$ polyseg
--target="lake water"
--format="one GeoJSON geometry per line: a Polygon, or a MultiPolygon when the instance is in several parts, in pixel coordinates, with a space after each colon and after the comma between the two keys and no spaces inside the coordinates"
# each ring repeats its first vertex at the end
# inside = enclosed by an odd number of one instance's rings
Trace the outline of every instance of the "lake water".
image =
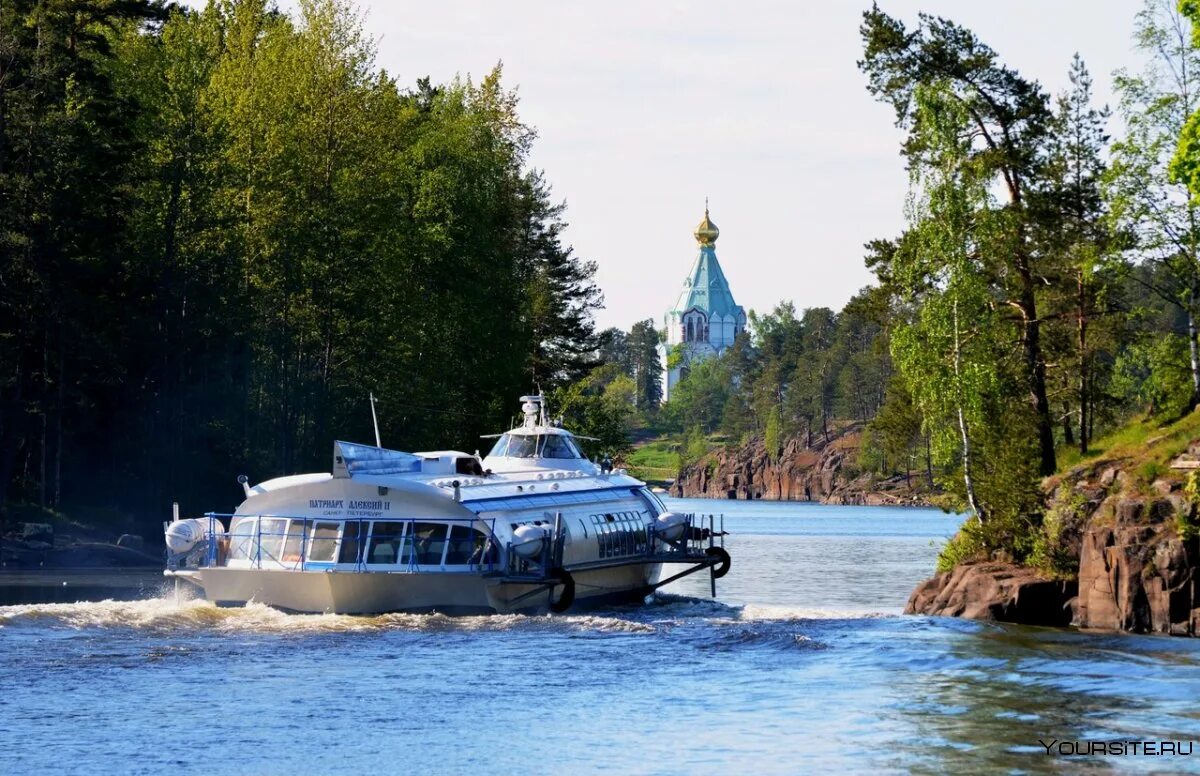
{"type": "Polygon", "coordinates": [[[300,774],[338,772],[569,774],[603,769],[615,773],[695,773],[906,772],[1199,770],[1200,742],[1194,756],[1048,756],[1039,741],[1200,741],[1200,643],[1191,640],[1096,634],[899,615],[908,594],[932,569],[938,544],[955,530],[957,518],[926,510],[735,502],[672,502],[674,509],[724,510],[733,567],[710,601],[707,576],[683,579],[649,606],[556,616],[443,617],[438,615],[290,616],[259,606],[229,611],[155,592],[133,601],[0,606],[0,773],[197,773],[300,774]]]}

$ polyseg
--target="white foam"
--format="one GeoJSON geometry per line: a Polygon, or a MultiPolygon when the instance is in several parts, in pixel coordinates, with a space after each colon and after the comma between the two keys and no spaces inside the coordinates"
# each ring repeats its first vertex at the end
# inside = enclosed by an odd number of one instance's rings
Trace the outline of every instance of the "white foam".
{"type": "Polygon", "coordinates": [[[893,612],[884,612],[867,609],[838,608],[790,607],[773,605],[747,604],[742,608],[740,619],[750,621],[828,620],[867,619],[891,618],[898,615],[893,612]]]}
{"type": "Polygon", "coordinates": [[[291,614],[254,602],[238,608],[220,608],[204,600],[177,600],[172,596],[142,600],[20,605],[0,607],[0,627],[29,623],[49,624],[72,628],[202,629],[223,632],[291,633],[364,632],[395,630],[428,631],[499,631],[528,628],[567,627],[581,631],[621,633],[652,633],[656,629],[651,625],[617,617],[594,615],[503,615],[452,617],[440,614],[411,614],[397,613],[374,616],[323,614],[291,614]]]}
{"type": "Polygon", "coordinates": [[[498,615],[455,617],[438,614],[389,614],[374,616],[323,614],[290,614],[255,602],[239,608],[219,608],[204,600],[177,600],[173,594],[142,600],[20,605],[0,607],[0,628],[30,622],[77,629],[94,628],[126,628],[168,630],[195,629],[231,633],[315,633],[401,631],[499,631],[537,629],[569,629],[587,633],[645,634],[688,621],[709,623],[718,626],[737,623],[876,618],[896,616],[886,612],[752,604],[732,605],[709,599],[661,595],[645,608],[630,610],[627,616],[602,613],[556,615],[498,615]]]}
{"type": "Polygon", "coordinates": [[[695,598],[670,594],[657,594],[654,605],[650,612],[653,616],[686,619],[704,619],[712,621],[727,620],[744,622],[767,621],[874,619],[897,616],[899,612],[886,612],[870,609],[851,608],[786,606],[749,603],[745,604],[730,604],[707,598],[695,598]]]}

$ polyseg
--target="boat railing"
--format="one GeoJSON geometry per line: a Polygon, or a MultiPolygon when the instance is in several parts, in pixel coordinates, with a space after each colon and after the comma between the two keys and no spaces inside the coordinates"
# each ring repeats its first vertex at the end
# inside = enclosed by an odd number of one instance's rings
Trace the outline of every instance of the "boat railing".
{"type": "Polygon", "coordinates": [[[693,513],[685,515],[683,535],[674,540],[652,535],[652,553],[656,542],[662,555],[655,556],[665,563],[682,563],[695,565],[664,579],[660,579],[655,585],[656,589],[702,569],[709,568],[710,576],[711,596],[716,597],[716,580],[728,573],[730,558],[724,547],[724,514],[700,514],[693,513]]]}
{"type": "MultiPolygon", "coordinates": [[[[469,530],[487,527],[481,545],[470,532],[467,539],[474,540],[474,549],[466,564],[447,564],[456,567],[446,572],[474,573],[495,571],[499,563],[498,556],[504,549],[495,532],[495,518],[453,517],[387,519],[386,524],[402,526],[400,534],[376,534],[374,518],[337,518],[274,514],[207,513],[201,518],[209,521],[205,538],[185,552],[167,556],[167,566],[173,568],[226,566],[230,560],[248,560],[252,569],[271,568],[300,571],[310,570],[367,572],[376,570],[417,572],[443,566],[440,558],[438,563],[421,563],[417,562],[418,546],[415,531],[418,524],[446,525],[446,534],[439,540],[448,545],[452,539],[451,528],[460,524],[469,530]],[[372,564],[366,556],[374,539],[383,536],[399,543],[396,552],[396,562],[391,564],[372,564]],[[332,542],[331,560],[311,560],[310,547],[314,541],[332,542]],[[338,534],[331,538],[315,538],[313,534],[317,523],[338,523],[338,534]],[[232,530],[234,518],[255,520],[253,533],[237,533],[232,530]],[[342,548],[345,541],[353,541],[356,545],[352,561],[342,562],[342,548]],[[282,530],[262,530],[265,520],[282,520],[282,530]],[[346,526],[357,524],[354,538],[345,536],[346,526]],[[288,543],[299,539],[298,551],[288,543]],[[376,565],[387,567],[383,569],[370,569],[376,565]],[[228,523],[228,531],[218,528],[228,523]]],[[[448,547],[443,550],[441,558],[447,557],[448,547]]]]}
{"type": "MultiPolygon", "coordinates": [[[[313,570],[348,572],[417,572],[436,569],[443,573],[501,572],[508,576],[545,578],[562,565],[566,538],[560,515],[537,557],[525,559],[512,550],[511,543],[502,543],[495,534],[495,518],[455,517],[387,519],[386,524],[402,526],[399,534],[376,534],[374,518],[337,518],[271,514],[205,513],[209,528],[204,539],[186,552],[168,556],[167,564],[170,569],[227,566],[230,560],[249,560],[249,568],[268,568],[300,571],[313,570]],[[430,523],[448,526],[441,542],[450,543],[454,524],[475,530],[481,525],[487,529],[482,544],[475,540],[474,549],[466,564],[445,564],[452,567],[442,571],[449,549],[444,549],[438,563],[419,563],[415,526],[430,523]],[[376,538],[384,536],[398,543],[395,563],[373,563],[367,558],[376,538]],[[330,560],[312,560],[309,556],[313,541],[333,542],[330,560]],[[338,535],[332,538],[315,538],[316,523],[339,523],[338,535]],[[254,519],[253,533],[233,532],[233,519],[254,519]],[[343,561],[345,541],[356,543],[351,561],[343,561]],[[282,530],[263,529],[263,522],[270,520],[282,521],[282,530]],[[345,537],[346,526],[357,525],[354,538],[345,537]],[[299,540],[299,547],[289,547],[289,542],[299,540]],[[218,530],[227,523],[230,530],[218,530]]],[[[644,526],[645,534],[622,536],[608,563],[653,560],[664,562],[687,562],[706,559],[714,546],[724,547],[724,514],[692,514],[686,514],[683,535],[672,542],[659,535],[653,524],[644,526]]]]}
{"type": "MultiPolygon", "coordinates": [[[[715,546],[724,547],[724,514],[685,514],[684,532],[679,538],[671,540],[661,537],[654,524],[644,525],[640,531],[616,533],[607,553],[592,564],[614,565],[632,562],[656,561],[663,562],[695,562],[708,560],[711,556],[709,549],[715,546]]],[[[532,557],[523,557],[512,549],[511,542],[505,549],[504,569],[510,578],[549,579],[555,570],[563,565],[566,532],[562,528],[561,516],[556,516],[555,527],[547,532],[547,538],[538,554],[532,557]]]]}
{"type": "Polygon", "coordinates": [[[647,526],[649,555],[681,555],[687,558],[697,558],[706,556],[708,549],[715,546],[724,547],[724,514],[710,514],[688,513],[685,516],[685,527],[682,538],[675,541],[669,541],[658,535],[653,526],[647,526]]]}

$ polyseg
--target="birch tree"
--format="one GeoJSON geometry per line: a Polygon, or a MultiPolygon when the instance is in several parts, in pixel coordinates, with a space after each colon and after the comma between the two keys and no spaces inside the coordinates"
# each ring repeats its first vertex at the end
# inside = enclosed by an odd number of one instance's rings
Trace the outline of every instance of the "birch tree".
{"type": "Polygon", "coordinates": [[[891,262],[891,271],[900,288],[909,289],[906,300],[915,311],[908,321],[897,326],[892,336],[892,354],[930,433],[936,465],[957,465],[967,506],[979,523],[987,522],[989,511],[978,495],[976,438],[987,424],[987,406],[999,389],[993,338],[1001,323],[989,293],[979,234],[989,200],[986,183],[970,160],[972,135],[968,130],[970,117],[944,86],[917,88],[914,125],[926,148],[927,164],[911,168],[911,192],[908,210],[909,230],[891,262]]]}
{"type": "Polygon", "coordinates": [[[1200,300],[1200,203],[1188,190],[1187,181],[1197,180],[1191,160],[1195,153],[1184,130],[1190,116],[1200,107],[1200,54],[1190,44],[1190,25],[1175,7],[1174,0],[1148,0],[1135,19],[1134,43],[1149,60],[1141,72],[1118,71],[1114,84],[1127,133],[1111,147],[1111,166],[1104,183],[1113,226],[1127,237],[1126,250],[1132,260],[1149,266],[1156,271],[1132,275],[1134,280],[1182,312],[1186,325],[1192,393],[1188,410],[1200,404],[1200,348],[1197,325],[1200,300]],[[1173,177],[1170,165],[1181,136],[1180,157],[1173,177]]]}
{"type": "Polygon", "coordinates": [[[1029,203],[1041,166],[1050,118],[1049,98],[1041,87],[1000,62],[997,54],[967,29],[943,18],[922,14],[918,25],[912,30],[875,7],[865,13],[861,30],[865,55],[859,66],[869,78],[868,90],[896,109],[897,125],[909,131],[902,150],[912,168],[931,164],[931,151],[918,125],[916,92],[934,85],[959,107],[970,124],[974,142],[963,150],[978,176],[1004,192],[1006,199],[996,212],[997,248],[989,257],[988,281],[993,290],[1004,293],[1001,302],[1010,311],[1022,357],[1021,365],[1026,394],[1035,414],[1034,436],[1040,473],[1047,476],[1056,470],[1054,431],[1049,404],[1043,338],[1043,320],[1039,299],[1042,271],[1032,235],[1034,215],[1029,203]]]}

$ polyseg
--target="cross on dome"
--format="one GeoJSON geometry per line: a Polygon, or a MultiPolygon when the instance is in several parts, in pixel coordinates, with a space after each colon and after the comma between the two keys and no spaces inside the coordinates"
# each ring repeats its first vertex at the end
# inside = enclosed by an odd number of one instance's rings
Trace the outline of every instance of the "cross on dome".
{"type": "Polygon", "coordinates": [[[708,198],[706,197],[704,218],[696,228],[694,235],[698,243],[702,246],[712,246],[719,236],[719,230],[716,225],[712,222],[709,215],[708,198]]]}

